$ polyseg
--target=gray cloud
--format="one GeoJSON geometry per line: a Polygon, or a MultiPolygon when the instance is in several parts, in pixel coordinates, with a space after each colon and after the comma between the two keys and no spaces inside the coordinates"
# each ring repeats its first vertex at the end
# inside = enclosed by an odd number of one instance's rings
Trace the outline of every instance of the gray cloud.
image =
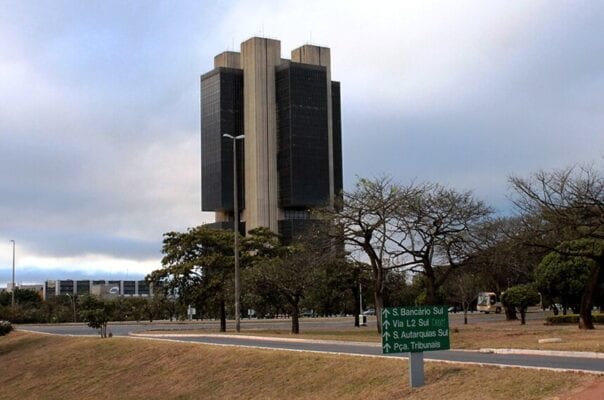
{"type": "MultiPolygon", "coordinates": [[[[602,163],[604,150],[604,33],[604,6],[594,2],[557,3],[459,2],[434,6],[427,2],[384,2],[375,8],[362,1],[330,2],[314,3],[283,0],[275,3],[233,2],[130,3],[118,2],[38,2],[1,2],[0,12],[0,241],[16,238],[23,249],[42,260],[75,259],[93,254],[108,259],[159,260],[162,232],[180,230],[211,220],[211,215],[200,212],[199,129],[199,75],[212,67],[213,56],[257,33],[282,39],[283,56],[312,37],[332,48],[333,78],[342,82],[343,137],[345,185],[350,188],[356,177],[390,173],[399,181],[430,180],[472,190],[504,213],[508,209],[506,176],[586,162],[602,163]]],[[[0,255],[0,267],[10,263],[6,255],[0,255]]]]}
{"type": "MultiPolygon", "coordinates": [[[[75,270],[72,268],[57,268],[45,269],[34,267],[21,267],[16,272],[16,281],[17,285],[21,284],[36,283],[40,284],[47,280],[63,279],[82,280],[128,280],[144,279],[144,274],[128,272],[125,268],[122,272],[102,271],[97,270],[93,271],[85,270],[75,270]]],[[[5,270],[0,270],[0,282],[10,282],[12,279],[12,272],[5,270]]],[[[5,287],[5,285],[0,285],[0,287],[5,287]]]]}

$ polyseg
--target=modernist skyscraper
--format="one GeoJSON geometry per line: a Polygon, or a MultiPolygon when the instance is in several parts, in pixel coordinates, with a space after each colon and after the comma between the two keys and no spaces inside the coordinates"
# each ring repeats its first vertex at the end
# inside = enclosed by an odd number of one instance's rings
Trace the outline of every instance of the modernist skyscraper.
{"type": "Polygon", "coordinates": [[[281,58],[280,40],[255,37],[241,43],[241,52],[224,52],[214,58],[214,69],[201,77],[202,210],[216,212],[216,228],[233,228],[233,140],[222,135],[245,136],[237,142],[238,202],[242,233],[258,227],[267,227],[288,239],[306,227],[311,220],[309,209],[333,205],[342,188],[342,162],[340,106],[340,84],[331,80],[330,48],[306,45],[291,51],[291,60],[281,58]]]}

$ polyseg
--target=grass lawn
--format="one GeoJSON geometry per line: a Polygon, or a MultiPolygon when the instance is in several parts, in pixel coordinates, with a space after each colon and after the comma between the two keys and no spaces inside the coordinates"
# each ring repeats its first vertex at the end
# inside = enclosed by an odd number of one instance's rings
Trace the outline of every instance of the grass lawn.
{"type": "Polygon", "coordinates": [[[457,331],[453,328],[452,337],[452,347],[464,349],[497,348],[509,348],[551,350],[604,352],[604,325],[597,325],[595,330],[579,330],[576,324],[568,325],[544,325],[542,321],[528,321],[524,326],[515,321],[511,322],[485,323],[470,325],[463,325],[457,326],[457,331]],[[563,342],[555,343],[547,343],[539,344],[538,339],[560,338],[563,342]]]}
{"type": "Polygon", "coordinates": [[[407,361],[403,360],[258,350],[123,338],[67,337],[32,334],[17,331],[0,338],[0,365],[4,366],[0,375],[0,398],[5,399],[227,399],[367,399],[402,398],[413,400],[426,399],[542,399],[565,398],[589,385],[603,384],[604,378],[591,375],[509,368],[466,366],[426,363],[426,386],[411,391],[408,385],[407,361]]]}
{"type": "MultiPolygon", "coordinates": [[[[541,321],[527,321],[527,325],[520,325],[520,321],[480,322],[473,320],[468,325],[456,324],[451,327],[451,349],[505,348],[551,350],[604,352],[604,325],[597,325],[596,329],[587,331],[578,329],[577,324],[548,326],[541,321]],[[539,344],[538,339],[560,338],[563,342],[539,344]]],[[[277,337],[328,340],[333,340],[367,342],[380,342],[380,336],[376,333],[375,322],[371,321],[367,327],[343,329],[344,330],[308,329],[301,327],[301,335],[293,335],[287,330],[243,329],[241,334],[277,337]]],[[[215,330],[188,330],[181,333],[193,334],[219,333],[215,330]]],[[[149,333],[179,333],[178,331],[149,331],[149,333]]],[[[228,334],[234,334],[231,330],[228,334]]]]}

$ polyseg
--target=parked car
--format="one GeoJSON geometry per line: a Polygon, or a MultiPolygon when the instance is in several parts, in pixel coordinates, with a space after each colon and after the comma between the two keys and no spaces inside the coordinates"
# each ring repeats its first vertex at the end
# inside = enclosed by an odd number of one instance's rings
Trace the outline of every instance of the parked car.
{"type": "Polygon", "coordinates": [[[376,315],[375,309],[371,308],[363,312],[363,315],[370,316],[376,315]]]}

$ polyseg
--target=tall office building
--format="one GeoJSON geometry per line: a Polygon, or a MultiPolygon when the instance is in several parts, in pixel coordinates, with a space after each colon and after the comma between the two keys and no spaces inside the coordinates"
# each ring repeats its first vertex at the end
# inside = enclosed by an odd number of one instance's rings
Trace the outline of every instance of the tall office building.
{"type": "Polygon", "coordinates": [[[243,140],[237,140],[238,204],[242,233],[258,227],[267,227],[288,239],[302,230],[312,221],[309,209],[334,205],[334,200],[342,191],[342,165],[340,103],[340,84],[331,80],[330,48],[306,45],[291,51],[291,60],[281,58],[280,41],[255,37],[241,43],[241,52],[224,52],[214,58],[214,69],[201,77],[202,211],[215,211],[216,217],[215,228],[233,228],[233,142],[223,134],[234,136],[243,135],[243,140]]]}

